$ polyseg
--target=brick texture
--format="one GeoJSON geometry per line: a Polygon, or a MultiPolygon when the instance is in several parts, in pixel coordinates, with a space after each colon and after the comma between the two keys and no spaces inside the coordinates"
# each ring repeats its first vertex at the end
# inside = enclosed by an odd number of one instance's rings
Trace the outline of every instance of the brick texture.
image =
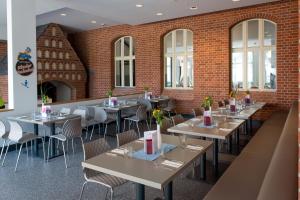
{"type": "Polygon", "coordinates": [[[230,29],[236,24],[241,21],[253,18],[262,18],[271,20],[278,24],[277,37],[277,73],[278,77],[277,82],[278,88],[276,92],[253,92],[254,99],[258,101],[263,101],[270,104],[268,110],[281,109],[287,109],[298,97],[298,89],[297,85],[298,81],[298,9],[298,1],[294,0],[284,0],[282,1],[258,5],[250,7],[236,9],[200,15],[153,23],[134,26],[126,25],[121,25],[82,32],[70,36],[71,42],[85,66],[89,68],[89,91],[90,97],[101,97],[105,95],[106,91],[114,86],[114,54],[113,49],[115,40],[123,36],[129,35],[134,38],[136,46],[136,87],[130,89],[114,88],[114,94],[126,94],[142,92],[144,86],[149,86],[155,94],[165,94],[176,99],[179,111],[185,113],[190,113],[192,108],[199,106],[200,102],[205,95],[211,95],[216,100],[227,98],[230,88],[230,29]],[[192,29],[194,36],[194,90],[166,90],[163,86],[163,39],[164,35],[173,30],[179,28],[192,29]]]}
{"type": "MultiPolygon", "coordinates": [[[[298,38],[299,36],[298,45],[298,68],[299,78],[300,76],[300,0],[298,0],[298,38]]],[[[298,93],[299,97],[298,98],[298,104],[299,108],[298,117],[299,117],[298,124],[298,143],[299,151],[297,152],[300,152],[300,114],[299,116],[300,110],[300,77],[298,80],[298,87],[299,85],[298,93]]],[[[300,175],[299,177],[300,171],[300,153],[298,153],[299,157],[298,170],[298,199],[300,199],[300,193],[299,195],[300,189],[300,175]]]]}

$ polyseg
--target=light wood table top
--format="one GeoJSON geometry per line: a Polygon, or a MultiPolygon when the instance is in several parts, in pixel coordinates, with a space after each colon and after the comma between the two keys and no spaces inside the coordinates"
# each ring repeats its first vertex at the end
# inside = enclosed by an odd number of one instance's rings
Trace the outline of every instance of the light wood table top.
{"type": "Polygon", "coordinates": [[[226,118],[222,116],[213,117],[213,120],[215,124],[215,127],[209,128],[211,127],[208,128],[201,126],[203,123],[203,118],[204,117],[200,116],[199,117],[191,119],[168,129],[167,130],[168,132],[182,134],[194,136],[211,138],[216,139],[220,139],[224,140],[230,135],[240,126],[244,123],[244,120],[235,119],[231,118],[226,118]]]}
{"type": "Polygon", "coordinates": [[[114,106],[110,106],[106,105],[103,103],[102,103],[98,105],[96,105],[96,107],[100,107],[106,110],[117,111],[125,109],[139,106],[139,104],[137,103],[129,102],[125,102],[123,103],[119,103],[118,105],[114,106]]]}
{"type": "MultiPolygon", "coordinates": [[[[202,150],[192,150],[185,148],[179,146],[180,141],[179,137],[175,136],[166,135],[162,135],[162,142],[164,143],[176,145],[177,147],[171,151],[166,153],[164,159],[160,156],[157,160],[153,161],[142,160],[129,157],[121,155],[113,155],[108,152],[92,158],[81,163],[83,167],[115,176],[137,183],[158,189],[162,189],[185,169],[204,153],[208,150],[212,144],[212,141],[207,141],[195,139],[187,138],[186,145],[195,145],[204,147],[202,150]],[[182,166],[178,168],[174,168],[160,164],[165,160],[174,160],[183,162],[182,166]]],[[[139,140],[130,143],[124,146],[132,146],[133,150],[139,150],[144,148],[144,144],[139,140]]]]}
{"type": "Polygon", "coordinates": [[[51,124],[68,120],[69,119],[73,119],[81,116],[73,114],[61,115],[63,116],[54,115],[48,118],[42,118],[40,114],[38,112],[34,117],[33,113],[29,114],[25,114],[20,116],[11,117],[7,117],[8,120],[11,120],[21,122],[34,124],[43,125],[51,124]]]}

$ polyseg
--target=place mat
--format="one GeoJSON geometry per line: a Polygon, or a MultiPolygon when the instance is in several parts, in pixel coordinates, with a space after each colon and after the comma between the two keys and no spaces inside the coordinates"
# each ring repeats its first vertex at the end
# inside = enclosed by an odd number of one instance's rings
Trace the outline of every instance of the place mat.
{"type": "Polygon", "coordinates": [[[182,166],[183,164],[183,162],[179,161],[164,160],[161,164],[164,165],[169,166],[174,168],[178,168],[182,166]]]}
{"type": "Polygon", "coordinates": [[[185,147],[188,149],[200,151],[204,149],[203,148],[202,146],[188,145],[185,147]]]}
{"type": "Polygon", "coordinates": [[[203,121],[202,124],[201,122],[198,126],[201,128],[215,128],[218,126],[214,123],[210,126],[208,126],[204,125],[203,121]]]}
{"type": "MultiPolygon", "coordinates": [[[[144,149],[140,149],[142,150],[139,150],[133,153],[132,157],[137,159],[146,160],[152,161],[157,159],[160,155],[161,154],[161,150],[157,152],[154,154],[146,154],[144,151],[144,149]]],[[[176,148],[176,146],[171,144],[167,144],[163,143],[161,148],[165,151],[163,152],[166,153],[176,148]]]]}

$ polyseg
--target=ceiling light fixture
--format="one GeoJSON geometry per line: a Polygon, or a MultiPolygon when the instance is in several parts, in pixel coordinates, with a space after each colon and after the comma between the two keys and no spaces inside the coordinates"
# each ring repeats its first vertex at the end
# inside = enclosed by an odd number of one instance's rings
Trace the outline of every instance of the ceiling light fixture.
{"type": "Polygon", "coordinates": [[[62,16],[66,16],[68,14],[64,13],[59,14],[62,16]]]}
{"type": "Polygon", "coordinates": [[[91,21],[92,24],[96,24],[98,22],[94,20],[91,21]]]}
{"type": "Polygon", "coordinates": [[[164,14],[162,13],[156,13],[157,16],[162,16],[164,14]]]}
{"type": "Polygon", "coordinates": [[[241,0],[231,0],[234,2],[239,2],[241,0]]]}
{"type": "Polygon", "coordinates": [[[190,10],[197,10],[199,8],[197,6],[194,6],[190,7],[190,10]]]}
{"type": "Polygon", "coordinates": [[[142,8],[143,6],[143,4],[136,4],[137,9],[138,8],[142,8]]]}

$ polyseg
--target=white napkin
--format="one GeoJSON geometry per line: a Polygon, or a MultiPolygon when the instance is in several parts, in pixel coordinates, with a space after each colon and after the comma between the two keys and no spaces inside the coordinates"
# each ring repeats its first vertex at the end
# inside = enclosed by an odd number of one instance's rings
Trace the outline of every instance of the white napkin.
{"type": "Polygon", "coordinates": [[[189,125],[185,123],[182,123],[175,126],[179,127],[188,127],[189,125]]]}
{"type": "Polygon", "coordinates": [[[201,119],[197,118],[193,118],[189,120],[193,121],[201,121],[201,119]]]}
{"type": "Polygon", "coordinates": [[[65,119],[65,117],[63,117],[59,116],[59,117],[56,118],[58,119],[65,119]]]}
{"type": "Polygon", "coordinates": [[[236,122],[229,122],[229,124],[234,125],[238,125],[240,123],[236,122]]]}
{"type": "Polygon", "coordinates": [[[175,168],[178,168],[182,166],[183,164],[183,163],[176,161],[165,160],[160,164],[168,166],[175,168]]]}
{"type": "Polygon", "coordinates": [[[116,153],[122,155],[129,153],[128,152],[128,150],[126,149],[120,149],[119,148],[111,150],[112,153],[116,153]]]}
{"type": "Polygon", "coordinates": [[[115,157],[119,155],[116,154],[107,152],[106,155],[110,156],[114,156],[115,157]]]}
{"type": "Polygon", "coordinates": [[[201,146],[187,145],[186,148],[188,149],[201,151],[203,148],[202,146],[201,146]]]}
{"type": "Polygon", "coordinates": [[[223,131],[228,132],[232,131],[232,129],[224,128],[219,128],[219,130],[223,131]]]}

